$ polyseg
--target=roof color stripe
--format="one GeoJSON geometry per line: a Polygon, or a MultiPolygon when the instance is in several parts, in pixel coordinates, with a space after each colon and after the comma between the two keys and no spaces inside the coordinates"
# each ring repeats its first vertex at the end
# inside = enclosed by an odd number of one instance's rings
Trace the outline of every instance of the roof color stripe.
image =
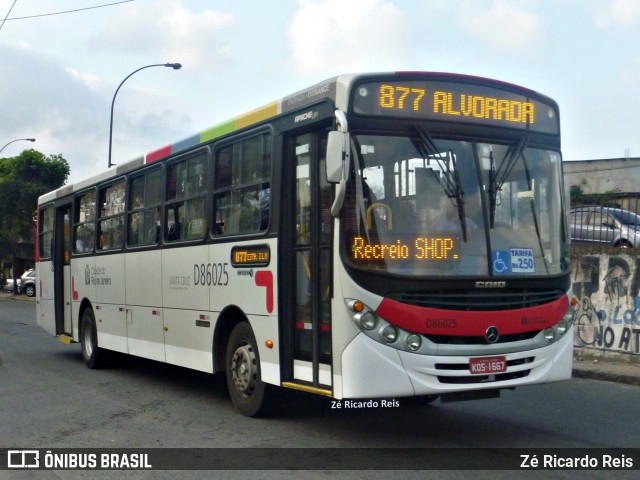
{"type": "Polygon", "coordinates": [[[161,159],[170,155],[172,151],[172,146],[170,145],[165,146],[149,152],[145,156],[145,163],[147,164],[161,159]]]}
{"type": "Polygon", "coordinates": [[[239,129],[247,127],[277,115],[281,112],[281,101],[276,101],[247,113],[239,116],[231,120],[209,128],[197,134],[170,145],[165,146],[149,152],[145,155],[145,163],[150,163],[159,160],[168,156],[209,141],[232,132],[239,129]]]}

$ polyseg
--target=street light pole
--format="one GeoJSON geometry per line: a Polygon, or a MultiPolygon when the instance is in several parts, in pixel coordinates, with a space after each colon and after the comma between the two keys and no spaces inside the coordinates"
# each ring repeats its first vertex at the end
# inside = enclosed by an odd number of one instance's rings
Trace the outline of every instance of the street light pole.
{"type": "Polygon", "coordinates": [[[0,149],[0,153],[9,145],[15,142],[21,141],[25,141],[34,142],[37,140],[34,138],[19,138],[21,139],[16,139],[11,141],[6,144],[0,149]]]}
{"type": "Polygon", "coordinates": [[[137,69],[124,78],[117,88],[114,94],[111,105],[110,124],[109,139],[108,162],[108,168],[114,165],[111,161],[112,145],[113,123],[114,106],[116,98],[118,92],[122,86],[131,76],[140,71],[147,68],[156,67],[166,67],[171,68],[175,70],[179,70],[183,66],[179,63],[167,63],[163,64],[155,64],[147,65],[137,69]]]}

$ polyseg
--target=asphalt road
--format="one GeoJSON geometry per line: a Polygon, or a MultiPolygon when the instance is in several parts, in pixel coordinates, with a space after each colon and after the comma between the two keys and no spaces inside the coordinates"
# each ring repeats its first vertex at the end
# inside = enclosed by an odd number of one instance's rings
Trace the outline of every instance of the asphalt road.
{"type": "MultiPolygon", "coordinates": [[[[575,379],[565,382],[506,391],[497,399],[444,404],[437,401],[429,405],[401,399],[390,408],[336,409],[330,399],[293,392],[280,394],[282,406],[275,418],[249,419],[237,414],[231,405],[223,378],[132,357],[121,357],[111,369],[88,370],[82,362],[79,345],[62,345],[36,325],[34,301],[0,301],[0,448],[166,448],[170,447],[233,448],[244,454],[260,448],[492,448],[640,448],[638,409],[640,402],[640,387],[586,379],[575,379]]],[[[424,472],[304,471],[128,472],[83,472],[62,470],[55,472],[0,472],[0,478],[64,478],[195,478],[318,478],[430,478],[424,472]]],[[[636,478],[637,472],[587,472],[528,472],[530,478],[625,478],[636,478]]],[[[474,473],[473,478],[513,478],[513,472],[495,471],[474,473]]],[[[471,472],[439,472],[438,478],[471,478],[471,472]]]]}

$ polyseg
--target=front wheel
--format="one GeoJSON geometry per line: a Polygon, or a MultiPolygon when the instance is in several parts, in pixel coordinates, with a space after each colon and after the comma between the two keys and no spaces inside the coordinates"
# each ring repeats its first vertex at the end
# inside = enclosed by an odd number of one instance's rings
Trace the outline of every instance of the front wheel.
{"type": "Polygon", "coordinates": [[[88,368],[95,369],[103,367],[105,365],[106,361],[107,352],[98,347],[97,332],[94,314],[92,308],[86,308],[83,313],[81,320],[81,329],[80,333],[81,337],[82,356],[88,368]]]}
{"type": "Polygon", "coordinates": [[[227,347],[225,367],[228,389],[234,406],[244,415],[250,417],[258,416],[266,413],[269,406],[270,389],[261,379],[259,356],[255,338],[249,323],[245,321],[238,324],[232,330],[227,347]]]}
{"type": "Polygon", "coordinates": [[[36,292],[35,289],[35,285],[31,284],[27,284],[24,289],[25,294],[29,297],[34,297],[36,292]]]}

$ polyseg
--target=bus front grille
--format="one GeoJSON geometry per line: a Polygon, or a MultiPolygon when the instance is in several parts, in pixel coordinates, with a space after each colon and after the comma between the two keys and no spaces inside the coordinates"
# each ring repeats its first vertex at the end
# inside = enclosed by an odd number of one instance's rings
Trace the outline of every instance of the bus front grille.
{"type": "Polygon", "coordinates": [[[423,292],[408,292],[389,294],[388,298],[406,304],[422,307],[448,310],[471,311],[495,311],[528,308],[553,302],[565,294],[562,290],[528,290],[530,289],[481,291],[474,290],[446,290],[423,292]]]}
{"type": "MultiPolygon", "coordinates": [[[[492,383],[516,379],[523,378],[529,375],[530,369],[516,371],[484,375],[473,375],[471,374],[463,376],[455,375],[446,375],[446,371],[453,372],[469,371],[469,363],[460,363],[444,364],[440,363],[435,365],[436,370],[441,371],[444,375],[437,376],[439,382],[445,384],[465,384],[492,383]]],[[[525,358],[517,359],[507,361],[507,368],[512,367],[530,364],[534,361],[535,357],[529,357],[525,358]]]]}

